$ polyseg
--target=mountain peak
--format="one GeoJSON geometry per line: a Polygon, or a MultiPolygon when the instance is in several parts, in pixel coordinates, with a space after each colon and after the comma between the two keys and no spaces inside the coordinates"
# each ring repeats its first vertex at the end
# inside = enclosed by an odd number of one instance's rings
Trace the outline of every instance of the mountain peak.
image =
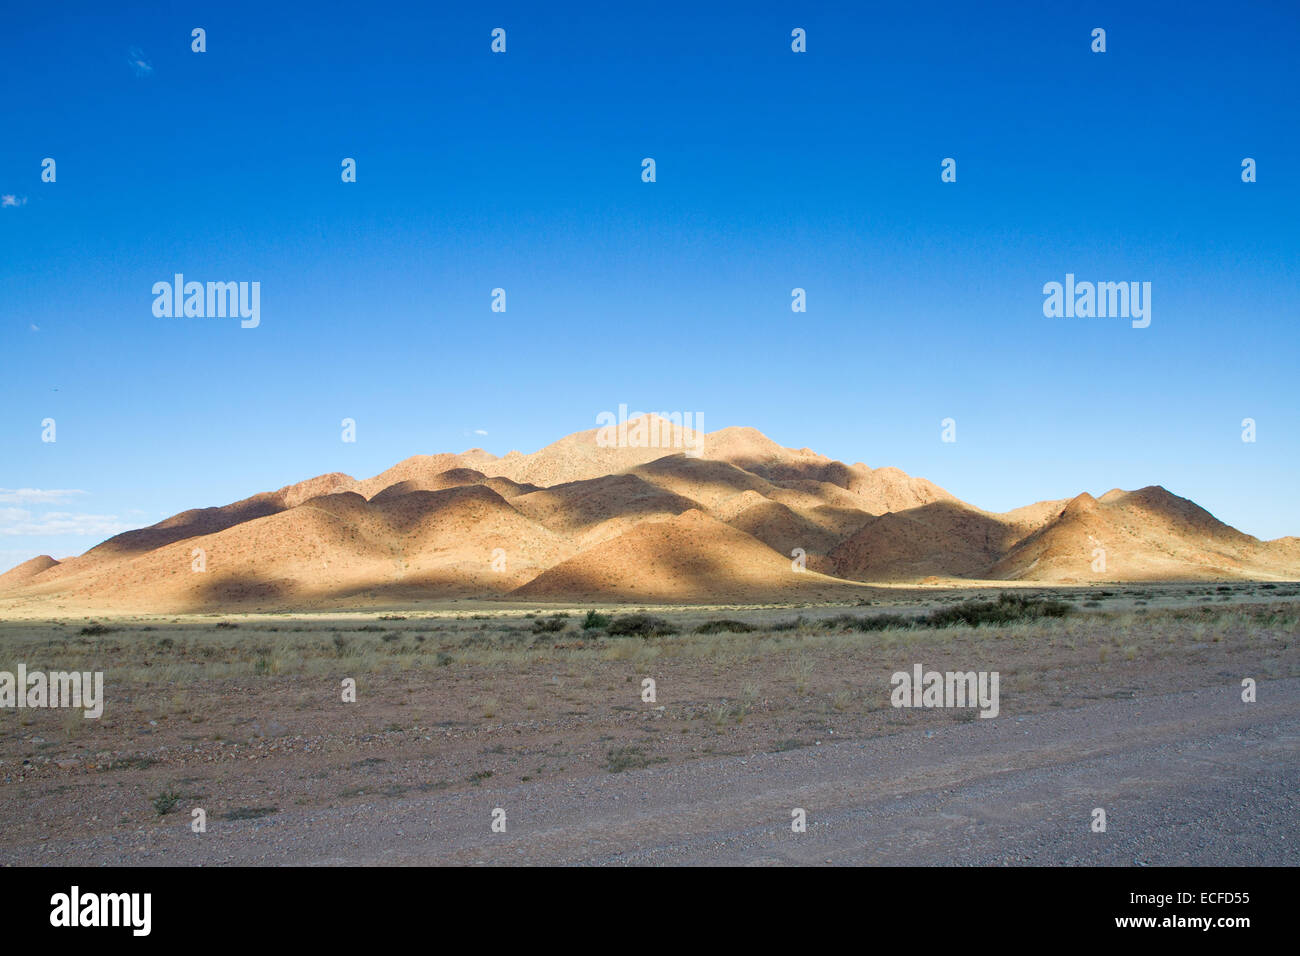
{"type": "Polygon", "coordinates": [[[697,436],[666,415],[650,414],[571,434],[532,453],[496,457],[481,449],[411,456],[363,482],[335,471],[220,507],[188,510],[145,529],[125,532],[64,563],[42,555],[0,576],[5,599],[127,611],[192,611],[254,606],[354,607],[359,600],[551,598],[714,603],[856,599],[872,583],[962,579],[976,581],[1199,580],[1228,577],[1294,578],[1300,570],[1300,546],[1289,540],[1265,544],[1226,526],[1198,506],[1157,485],[1037,503],[1005,514],[984,513],[929,482],[890,466],[847,465],[804,447],[787,449],[752,427],[734,426],[697,436]],[[189,574],[196,548],[208,555],[207,575],[189,574]],[[794,556],[804,557],[803,574],[792,573],[794,556]]]}

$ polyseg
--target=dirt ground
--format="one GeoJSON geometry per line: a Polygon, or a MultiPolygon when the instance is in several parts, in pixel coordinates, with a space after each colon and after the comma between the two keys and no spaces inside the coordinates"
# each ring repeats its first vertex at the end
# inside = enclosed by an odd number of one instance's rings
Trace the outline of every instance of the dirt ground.
{"type": "Polygon", "coordinates": [[[195,807],[215,823],[352,807],[359,816],[397,801],[440,801],[449,795],[535,781],[575,781],[727,755],[772,754],[922,730],[926,734],[979,718],[972,709],[896,709],[890,705],[890,674],[920,663],[928,670],[997,671],[1001,676],[999,720],[1200,688],[1299,677],[1300,588],[1293,585],[1201,584],[1041,591],[1076,608],[1069,616],[998,625],[856,631],[842,619],[887,614],[915,615],[972,598],[968,591],[882,592],[869,604],[842,606],[595,609],[616,617],[644,610],[671,624],[678,634],[621,637],[581,626],[590,608],[453,604],[351,614],[134,617],[0,622],[0,669],[104,671],[106,702],[100,720],[56,709],[0,709],[0,864],[80,863],[66,848],[91,837],[120,848],[120,862],[169,862],[152,848],[151,834],[188,827],[195,807]],[[740,633],[698,628],[710,621],[740,622],[754,629],[740,633]],[[344,679],[356,680],[356,702],[344,701],[344,679]],[[642,700],[645,679],[654,680],[655,700],[642,700]]]}

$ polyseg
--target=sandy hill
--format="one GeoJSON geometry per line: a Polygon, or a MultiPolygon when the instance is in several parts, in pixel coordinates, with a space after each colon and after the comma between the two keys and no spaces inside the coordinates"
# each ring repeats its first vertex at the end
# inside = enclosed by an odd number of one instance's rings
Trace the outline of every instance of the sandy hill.
{"type": "Polygon", "coordinates": [[[844,597],[853,589],[843,582],[811,572],[793,573],[790,561],[748,534],[694,509],[673,518],[643,522],[621,536],[601,543],[543,573],[514,592],[517,597],[537,599],[685,602],[707,603],[725,594],[728,600],[749,602],[844,597]]]}
{"type": "Polygon", "coordinates": [[[613,537],[641,522],[672,517],[698,506],[697,502],[663,489],[631,473],[623,473],[565,483],[517,497],[510,502],[518,511],[554,532],[570,538],[582,547],[613,537]]]}
{"type": "Polygon", "coordinates": [[[949,577],[979,577],[1014,539],[1012,526],[997,517],[955,500],[944,500],[896,513],[888,513],[871,518],[856,532],[837,545],[831,553],[833,572],[841,577],[865,581],[883,581],[916,580],[930,576],[949,577]]]}
{"type": "MultiPolygon", "coordinates": [[[[387,486],[372,495],[371,500],[381,500],[400,496],[417,491],[436,491],[468,485],[481,485],[489,488],[505,498],[512,498],[542,489],[530,484],[522,485],[504,477],[489,477],[472,468],[458,467],[434,474],[402,480],[387,486]]],[[[366,487],[375,487],[372,483],[366,487]]]]}
{"type": "Polygon", "coordinates": [[[422,491],[370,501],[352,491],[310,498],[295,508],[165,546],[107,566],[98,565],[66,581],[29,581],[32,596],[46,595],[73,606],[96,606],[109,596],[108,606],[176,610],[212,607],[234,608],[303,605],[360,595],[382,597],[493,595],[508,591],[570,555],[573,549],[562,539],[514,510],[503,497],[484,485],[472,484],[439,491],[422,491]],[[195,570],[196,550],[201,551],[202,570],[195,570]]]}
{"type": "Polygon", "coordinates": [[[1068,502],[1057,515],[1015,545],[987,570],[988,577],[1066,582],[1094,579],[1125,581],[1285,576],[1289,572],[1274,561],[1273,549],[1215,519],[1209,512],[1157,485],[1131,492],[1111,491],[1098,500],[1085,493],[1068,502]],[[1093,568],[1104,560],[1104,571],[1093,568]]]}
{"type": "Polygon", "coordinates": [[[186,538],[215,533],[246,521],[291,509],[314,497],[353,488],[357,482],[343,473],[331,473],[286,486],[276,491],[261,493],[225,506],[194,509],[175,515],[147,528],[122,533],[107,540],[76,560],[84,562],[88,559],[110,559],[124,555],[143,553],[186,538]]]}
{"type": "Polygon", "coordinates": [[[698,432],[692,432],[656,415],[647,415],[623,429],[598,428],[572,434],[527,456],[514,451],[483,468],[486,473],[510,478],[521,483],[532,483],[543,487],[606,476],[677,453],[684,454],[707,443],[708,436],[698,432]]]}
{"type": "MultiPolygon", "coordinates": [[[[803,551],[807,568],[827,572],[831,567],[825,556],[835,547],[841,535],[819,523],[809,514],[798,511],[778,502],[765,499],[753,492],[745,492],[714,511],[714,516],[735,528],[752,536],[789,560],[793,560],[798,549],[803,551]]],[[[866,517],[859,512],[859,519],[866,517]]]]}
{"type": "Polygon", "coordinates": [[[494,456],[482,450],[412,456],[368,480],[330,473],[226,505],[189,510],[147,528],[126,532],[64,562],[40,555],[0,576],[0,608],[176,611],[236,608],[348,607],[360,604],[467,596],[525,600],[732,601],[809,600],[857,594],[865,584],[943,579],[1084,582],[1229,578],[1300,579],[1300,537],[1261,543],[1159,486],[1040,502],[1002,514],[981,511],[929,482],[892,468],[840,463],[809,450],[784,448],[752,428],[726,428],[704,435],[688,433],[665,419],[649,416],[622,434],[599,428],[573,434],[530,454],[494,456]],[[807,570],[797,572],[791,556],[803,552],[807,570]]]}
{"type": "Polygon", "coordinates": [[[629,473],[648,483],[666,491],[701,504],[708,508],[715,508],[731,498],[746,493],[753,493],[768,498],[779,491],[778,487],[755,475],[726,462],[675,454],[629,469],[629,473]]]}
{"type": "Polygon", "coordinates": [[[48,555],[40,555],[22,563],[0,575],[0,591],[25,585],[33,578],[60,563],[48,555]]]}
{"type": "Polygon", "coordinates": [[[471,449],[461,454],[442,453],[433,455],[417,455],[407,458],[372,478],[355,483],[355,490],[367,498],[372,498],[386,488],[406,482],[425,490],[438,490],[431,487],[438,482],[440,476],[453,471],[475,472],[482,477],[496,473],[490,471],[491,464],[498,459],[481,449],[471,449]]]}

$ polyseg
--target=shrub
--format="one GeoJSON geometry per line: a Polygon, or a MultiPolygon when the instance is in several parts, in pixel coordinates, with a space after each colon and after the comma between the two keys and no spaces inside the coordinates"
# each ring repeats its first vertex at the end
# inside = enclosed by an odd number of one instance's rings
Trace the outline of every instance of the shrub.
{"type": "Polygon", "coordinates": [[[617,617],[609,624],[608,633],[612,636],[638,636],[644,638],[667,635],[677,634],[678,630],[666,620],[646,614],[632,614],[617,617]]]}
{"type": "Polygon", "coordinates": [[[164,816],[172,811],[179,802],[181,798],[181,794],[171,791],[163,791],[152,798],[152,804],[159,817],[164,816]]]}
{"type": "Polygon", "coordinates": [[[610,749],[606,756],[606,765],[608,772],[617,773],[632,769],[642,769],[656,763],[666,762],[666,758],[648,756],[642,747],[635,745],[627,745],[610,749]]]}
{"type": "Polygon", "coordinates": [[[735,620],[721,619],[708,621],[696,629],[696,634],[712,634],[728,632],[737,633],[747,633],[755,631],[755,627],[744,622],[735,620]]]}
{"type": "Polygon", "coordinates": [[[1002,592],[996,601],[978,600],[965,601],[953,607],[937,610],[919,619],[919,623],[932,627],[998,625],[1029,620],[1063,617],[1075,610],[1068,604],[1058,600],[1041,600],[1002,592]]]}
{"type": "Polygon", "coordinates": [[[913,626],[914,620],[901,615],[893,614],[885,614],[863,617],[856,617],[845,613],[837,616],[827,619],[826,624],[831,627],[855,630],[862,632],[872,632],[895,628],[905,628],[913,626]]]}
{"type": "Polygon", "coordinates": [[[582,624],[583,630],[604,629],[608,628],[611,622],[611,618],[594,610],[589,610],[582,624]]]}

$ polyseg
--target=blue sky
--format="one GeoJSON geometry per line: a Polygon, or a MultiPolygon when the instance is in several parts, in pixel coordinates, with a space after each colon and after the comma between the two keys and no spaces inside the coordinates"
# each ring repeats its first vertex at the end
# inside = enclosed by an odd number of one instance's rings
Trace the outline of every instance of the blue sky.
{"type": "Polygon", "coordinates": [[[78,554],[113,531],[336,470],[365,478],[416,452],[534,450],[626,403],[634,409],[699,412],[706,429],[751,424],[781,443],[925,476],[979,507],[1000,511],[1041,499],[1160,483],[1261,538],[1299,533],[1296,377],[1300,291],[1300,136],[1295,119],[1300,11],[1294,4],[942,4],[938,5],[786,4],[400,5],[140,4],[119,15],[91,3],[9,10],[0,69],[6,103],[1,162],[0,262],[0,569],[39,553],[78,554]],[[1045,318],[1042,286],[1069,273],[1083,280],[1152,282],[1152,325],[1134,330],[1124,318],[1045,318]],[[179,271],[189,279],[261,282],[261,321],[154,317],[152,286],[179,271]],[[492,28],[507,29],[507,53],[489,52],[492,28]],[[207,30],[207,53],[190,52],[192,27],[207,30]],[[957,183],[939,182],[943,158],[957,159],[957,183]],[[342,158],[357,159],[357,183],[340,182],[342,158]],[[790,51],[792,28],[807,30],[808,53],[790,51]],[[807,289],[808,312],[791,313],[793,287],[807,289]],[[1258,161],[1258,182],[1241,182],[1242,158],[1258,161]],[[507,313],[489,310],[494,287],[507,289],[507,313]],[[1107,52],[1090,52],[1092,28],[1107,30],[1107,52]],[[40,182],[43,157],[57,160],[57,182],[40,182]],[[940,442],[940,421],[956,419],[957,442],[940,442]],[[357,442],[340,441],[341,419],[357,420],[357,442]],[[656,159],[657,182],[641,182],[642,158],[656,159]],[[1257,420],[1257,442],[1240,440],[1245,417],[1257,420]],[[56,419],[57,442],[41,442],[44,418],[56,419]]]}

